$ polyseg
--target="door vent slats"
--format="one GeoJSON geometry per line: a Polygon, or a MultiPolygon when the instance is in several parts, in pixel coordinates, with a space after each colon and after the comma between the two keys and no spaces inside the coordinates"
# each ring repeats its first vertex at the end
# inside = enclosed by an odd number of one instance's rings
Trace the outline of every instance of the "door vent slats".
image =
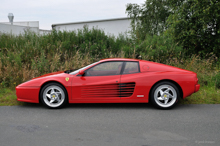
{"type": "Polygon", "coordinates": [[[135,87],[135,83],[133,82],[129,83],[122,83],[119,85],[120,89],[120,97],[129,97],[133,94],[135,87]]]}
{"type": "Polygon", "coordinates": [[[102,98],[105,97],[109,98],[114,97],[129,97],[133,94],[135,86],[135,83],[133,82],[129,82],[131,83],[122,83],[110,84],[98,85],[94,85],[86,86],[81,88],[81,93],[82,98],[100,98],[98,97],[102,98]]]}

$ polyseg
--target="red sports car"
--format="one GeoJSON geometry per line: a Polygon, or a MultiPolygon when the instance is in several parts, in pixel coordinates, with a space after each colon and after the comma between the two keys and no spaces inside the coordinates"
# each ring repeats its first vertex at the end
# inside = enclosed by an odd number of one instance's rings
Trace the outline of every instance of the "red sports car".
{"type": "Polygon", "coordinates": [[[172,108],[177,103],[180,98],[184,98],[198,91],[200,87],[196,73],[189,71],[166,65],[143,60],[131,59],[114,58],[112,59],[104,59],[74,71],[64,71],[47,74],[33,79],[21,84],[16,87],[16,93],[18,101],[38,103],[41,102],[46,106],[50,108],[58,108],[62,107],[67,103],[146,103],[150,102],[157,107],[164,109],[172,108]]]}

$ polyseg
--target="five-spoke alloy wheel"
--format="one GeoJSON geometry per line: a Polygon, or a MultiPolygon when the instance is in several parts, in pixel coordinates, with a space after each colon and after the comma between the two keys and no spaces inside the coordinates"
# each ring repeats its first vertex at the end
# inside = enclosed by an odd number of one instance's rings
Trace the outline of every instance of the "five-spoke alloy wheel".
{"type": "Polygon", "coordinates": [[[156,106],[163,109],[167,109],[171,108],[176,105],[180,96],[180,94],[178,88],[173,83],[169,82],[162,82],[153,87],[153,88],[150,94],[150,101],[156,106]]]}
{"type": "Polygon", "coordinates": [[[64,88],[64,87],[57,83],[50,83],[46,85],[42,88],[40,95],[40,99],[43,104],[50,108],[59,108],[63,106],[67,103],[67,94],[65,89],[64,88]]]}

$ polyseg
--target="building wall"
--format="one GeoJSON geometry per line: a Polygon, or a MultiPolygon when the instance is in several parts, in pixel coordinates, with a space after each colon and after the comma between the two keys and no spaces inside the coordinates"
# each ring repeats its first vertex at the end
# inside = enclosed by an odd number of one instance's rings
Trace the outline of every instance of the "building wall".
{"type": "MultiPolygon", "coordinates": [[[[32,27],[38,27],[39,29],[39,21],[24,21],[20,22],[13,22],[13,25],[23,26],[32,27]]],[[[2,22],[0,23],[7,24],[11,25],[11,23],[9,22],[2,22]]]]}
{"type": "Polygon", "coordinates": [[[130,29],[130,24],[131,20],[127,18],[123,18],[119,19],[111,19],[107,20],[93,21],[84,22],[72,23],[54,24],[52,26],[54,29],[62,31],[71,31],[79,29],[82,29],[84,25],[88,25],[89,29],[94,28],[92,27],[98,28],[104,30],[105,33],[109,35],[113,35],[117,37],[119,34],[120,33],[125,33],[129,31],[130,29]]]}
{"type": "Polygon", "coordinates": [[[0,23],[0,33],[3,33],[15,35],[23,34],[25,31],[25,30],[29,30],[37,33],[39,32],[39,28],[37,27],[28,27],[24,26],[12,25],[0,23]]]}
{"type": "Polygon", "coordinates": [[[45,30],[39,29],[39,21],[27,21],[25,22],[13,22],[13,24],[12,26],[10,22],[4,22],[0,23],[0,33],[5,33],[14,35],[25,34],[23,33],[27,30],[29,30],[38,34],[42,35],[46,34],[51,33],[51,30],[45,30]]]}
{"type": "Polygon", "coordinates": [[[39,34],[41,35],[50,34],[51,32],[51,30],[45,30],[39,29],[39,34]]]}

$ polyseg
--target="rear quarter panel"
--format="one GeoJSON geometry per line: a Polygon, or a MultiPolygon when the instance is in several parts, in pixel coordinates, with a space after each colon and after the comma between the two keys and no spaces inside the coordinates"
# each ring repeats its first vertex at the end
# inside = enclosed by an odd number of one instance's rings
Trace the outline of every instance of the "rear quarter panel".
{"type": "Polygon", "coordinates": [[[165,80],[170,80],[176,82],[181,88],[183,92],[183,98],[184,98],[194,93],[195,89],[195,82],[196,74],[191,73],[177,72],[170,72],[166,71],[168,72],[145,72],[140,74],[140,79],[138,80],[141,80],[140,83],[141,81],[143,86],[144,84],[146,88],[144,89],[148,89],[148,94],[150,91],[150,90],[154,84],[155,85],[158,82],[165,80]]]}

